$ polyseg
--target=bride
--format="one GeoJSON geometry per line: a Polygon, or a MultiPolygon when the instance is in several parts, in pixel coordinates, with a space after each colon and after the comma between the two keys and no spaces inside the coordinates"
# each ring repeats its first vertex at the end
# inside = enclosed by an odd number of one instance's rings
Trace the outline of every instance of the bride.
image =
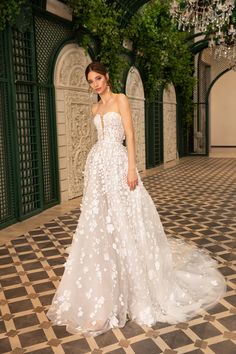
{"type": "Polygon", "coordinates": [[[95,336],[115,327],[123,327],[128,319],[135,321],[141,325],[152,325],[159,321],[171,323],[183,322],[197,315],[201,309],[206,309],[216,304],[225,292],[225,280],[218,271],[216,262],[207,254],[194,246],[173,238],[167,239],[153,201],[144,187],[137,172],[135,161],[135,139],[129,102],[125,94],[113,94],[107,70],[101,63],[93,62],[87,66],[85,74],[90,88],[100,96],[100,101],[92,106],[93,121],[97,129],[98,140],[89,153],[85,168],[84,190],[81,213],[60,284],[57,290],[47,315],[55,325],[66,325],[68,332],[95,336]],[[122,143],[126,139],[127,150],[122,143]]]}

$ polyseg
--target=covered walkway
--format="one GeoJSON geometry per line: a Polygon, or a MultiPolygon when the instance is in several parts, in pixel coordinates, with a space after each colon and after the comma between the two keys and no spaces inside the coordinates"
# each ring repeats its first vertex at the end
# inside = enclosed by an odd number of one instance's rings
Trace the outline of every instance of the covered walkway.
{"type": "Polygon", "coordinates": [[[0,231],[0,276],[1,280],[0,297],[0,307],[2,314],[0,321],[0,353],[17,354],[29,353],[34,354],[101,354],[105,353],[122,354],[155,354],[159,353],[170,354],[190,353],[195,354],[232,354],[236,352],[236,251],[236,158],[186,157],[170,168],[158,168],[143,179],[145,185],[153,198],[161,217],[167,236],[183,239],[209,251],[219,263],[219,270],[226,276],[228,288],[226,296],[216,307],[202,313],[190,322],[173,325],[158,323],[153,328],[141,327],[129,321],[123,329],[116,329],[95,338],[87,338],[67,333],[63,327],[50,326],[46,313],[63,272],[63,265],[66,259],[65,249],[71,242],[72,234],[76,227],[79,211],[79,199],[56,207],[32,219],[0,231]]]}

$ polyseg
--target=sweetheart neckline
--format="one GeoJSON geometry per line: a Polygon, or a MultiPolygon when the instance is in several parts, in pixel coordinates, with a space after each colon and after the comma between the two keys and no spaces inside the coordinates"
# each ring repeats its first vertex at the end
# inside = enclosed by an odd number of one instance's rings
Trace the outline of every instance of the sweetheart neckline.
{"type": "Polygon", "coordinates": [[[121,118],[121,114],[119,112],[113,111],[109,111],[107,112],[102,115],[100,113],[96,113],[94,117],[95,118],[97,116],[103,117],[109,113],[114,113],[120,116],[121,118]]]}

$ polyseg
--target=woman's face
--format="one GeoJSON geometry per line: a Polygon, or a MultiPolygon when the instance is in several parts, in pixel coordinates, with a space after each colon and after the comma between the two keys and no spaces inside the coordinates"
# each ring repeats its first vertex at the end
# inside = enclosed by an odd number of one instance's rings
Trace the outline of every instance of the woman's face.
{"type": "Polygon", "coordinates": [[[106,74],[106,76],[98,73],[94,71],[90,71],[92,72],[89,72],[87,80],[89,84],[93,91],[100,95],[101,94],[103,94],[107,89],[107,84],[108,78],[106,74]]]}

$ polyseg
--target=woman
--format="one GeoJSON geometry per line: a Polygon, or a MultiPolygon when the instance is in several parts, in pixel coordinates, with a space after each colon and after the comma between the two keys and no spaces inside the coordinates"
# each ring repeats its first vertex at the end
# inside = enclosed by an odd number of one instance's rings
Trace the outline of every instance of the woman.
{"type": "Polygon", "coordinates": [[[217,303],[225,291],[225,280],[216,269],[217,265],[207,254],[191,245],[176,239],[167,240],[154,204],[142,183],[136,169],[134,132],[128,98],[123,94],[116,94],[112,92],[108,74],[102,63],[92,62],[87,68],[85,74],[90,88],[100,96],[100,101],[92,107],[93,118],[98,134],[98,140],[89,153],[86,164],[82,210],[65,267],[65,271],[47,316],[57,325],[66,325],[69,332],[96,336],[114,327],[123,327],[129,318],[142,325],[151,325],[159,321],[172,323],[183,322],[195,316],[201,309],[210,307],[217,303]],[[122,144],[126,137],[127,149],[122,144]]]}

